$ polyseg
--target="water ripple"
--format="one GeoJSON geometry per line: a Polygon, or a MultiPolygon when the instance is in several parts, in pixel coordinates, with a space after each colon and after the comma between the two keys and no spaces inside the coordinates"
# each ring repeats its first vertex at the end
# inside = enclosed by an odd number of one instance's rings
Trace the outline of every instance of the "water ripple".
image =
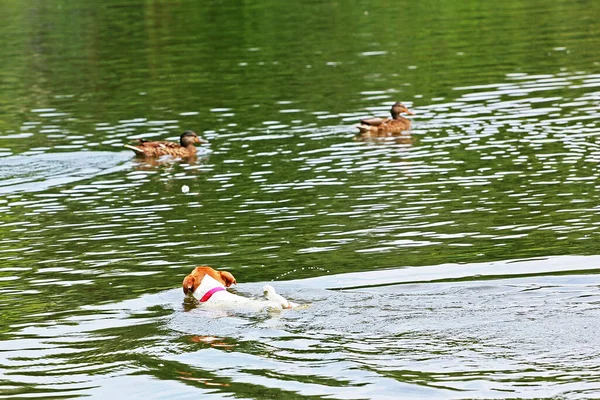
{"type": "MultiPolygon", "coordinates": [[[[12,296],[2,301],[10,331],[0,353],[0,363],[12,372],[2,377],[17,392],[28,385],[56,396],[72,391],[100,397],[112,388],[132,391],[121,379],[135,377],[145,387],[158,379],[178,383],[171,393],[187,394],[201,386],[228,396],[230,388],[250,384],[255,390],[338,397],[392,397],[399,391],[427,398],[463,398],[465,393],[494,398],[513,390],[525,397],[552,396],[572,392],[564,377],[580,382],[582,393],[596,389],[591,360],[596,354],[581,356],[572,344],[593,343],[596,259],[553,258],[534,262],[472,263],[476,260],[503,260],[563,254],[595,254],[594,240],[600,225],[600,208],[597,203],[599,91],[597,75],[560,73],[552,76],[510,75],[502,83],[455,88],[456,98],[425,105],[408,103],[417,113],[412,131],[395,138],[358,138],[350,124],[366,114],[386,114],[393,93],[366,90],[363,110],[338,112],[316,111],[281,99],[276,114],[247,128],[233,124],[210,132],[211,149],[192,162],[135,160],[125,151],[85,151],[89,147],[110,150],[135,137],[176,139],[182,123],[177,119],[130,119],[95,124],[93,135],[74,133],[60,122],[78,116],[55,109],[38,111],[39,123],[23,125],[28,138],[41,135],[52,142],[46,147],[27,148],[19,155],[5,155],[0,166],[0,230],[0,292],[12,296]],[[278,283],[285,295],[312,304],[308,311],[295,311],[281,315],[238,315],[215,318],[181,304],[180,290],[169,291],[194,264],[212,264],[229,267],[241,281],[312,278],[278,283]],[[38,379],[41,371],[61,379],[38,379]],[[27,307],[26,315],[11,311],[27,307]]],[[[223,119],[240,112],[234,106],[209,110],[223,119]]],[[[260,292],[259,284],[243,284],[237,290],[250,296],[260,292]]],[[[173,113],[180,118],[196,116],[189,109],[173,113]]]]}

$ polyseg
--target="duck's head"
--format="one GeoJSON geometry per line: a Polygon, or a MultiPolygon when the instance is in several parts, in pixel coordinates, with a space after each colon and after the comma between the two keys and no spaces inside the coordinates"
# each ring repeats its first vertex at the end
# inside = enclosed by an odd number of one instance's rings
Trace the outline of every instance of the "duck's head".
{"type": "Polygon", "coordinates": [[[404,105],[399,102],[397,102],[392,106],[391,110],[391,114],[394,119],[396,119],[403,113],[405,113],[409,115],[414,115],[414,113],[407,109],[404,105]]]}
{"type": "Polygon", "coordinates": [[[183,133],[180,137],[180,144],[184,147],[186,147],[193,144],[194,143],[209,143],[206,140],[198,136],[194,131],[188,130],[183,133]]]}

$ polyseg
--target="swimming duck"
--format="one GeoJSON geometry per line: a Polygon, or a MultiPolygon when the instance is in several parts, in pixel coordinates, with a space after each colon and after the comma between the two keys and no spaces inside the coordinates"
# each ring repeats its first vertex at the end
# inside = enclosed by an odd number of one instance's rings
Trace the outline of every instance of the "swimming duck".
{"type": "Polygon", "coordinates": [[[199,137],[195,132],[188,130],[183,133],[180,137],[180,143],[161,141],[150,141],[143,139],[139,139],[139,143],[137,146],[133,146],[125,144],[124,146],[134,151],[138,156],[149,157],[158,157],[168,155],[175,157],[183,157],[181,158],[195,156],[197,150],[193,143],[208,143],[207,141],[199,137]]]}
{"type": "Polygon", "coordinates": [[[409,115],[414,115],[414,113],[408,110],[403,104],[396,102],[391,109],[391,114],[392,118],[372,118],[360,120],[360,124],[356,126],[362,134],[367,132],[383,134],[390,133],[400,133],[409,129],[411,125],[411,121],[407,118],[401,116],[401,113],[405,113],[409,115]]]}

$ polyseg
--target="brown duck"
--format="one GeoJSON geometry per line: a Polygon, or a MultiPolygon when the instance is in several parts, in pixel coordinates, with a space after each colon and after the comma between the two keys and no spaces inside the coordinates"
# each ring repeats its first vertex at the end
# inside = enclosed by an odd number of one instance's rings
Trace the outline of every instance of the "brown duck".
{"type": "Polygon", "coordinates": [[[411,125],[411,120],[400,115],[403,113],[410,115],[414,115],[414,113],[408,110],[403,104],[396,102],[391,109],[392,118],[372,118],[360,120],[360,124],[357,127],[361,133],[386,134],[400,133],[409,129],[411,125]]]}
{"type": "Polygon", "coordinates": [[[195,132],[188,130],[183,133],[180,137],[180,143],[161,141],[151,141],[140,139],[137,146],[133,146],[125,144],[124,146],[134,151],[137,156],[148,157],[158,157],[166,155],[183,158],[188,157],[195,156],[197,150],[194,143],[208,143],[207,141],[199,137],[195,132]]]}

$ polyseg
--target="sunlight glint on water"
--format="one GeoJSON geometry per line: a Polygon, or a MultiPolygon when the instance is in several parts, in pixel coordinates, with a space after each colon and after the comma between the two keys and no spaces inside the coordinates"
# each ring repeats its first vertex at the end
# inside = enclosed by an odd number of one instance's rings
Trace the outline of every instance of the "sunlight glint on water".
{"type": "Polygon", "coordinates": [[[411,4],[371,2],[342,6],[334,2],[303,4],[262,1],[256,4],[145,3],[134,0],[111,0],[102,4],[10,4],[3,35],[0,99],[4,117],[0,122],[0,393],[6,397],[183,398],[200,396],[254,398],[513,398],[598,398],[598,252],[596,243],[600,222],[598,200],[600,81],[597,60],[598,5],[559,1],[543,5],[512,1],[478,6],[449,2],[411,4]],[[240,283],[235,292],[254,298],[268,281],[285,296],[309,307],[280,313],[213,314],[184,300],[179,284],[192,267],[203,263],[233,272],[240,283]],[[184,129],[193,129],[210,141],[193,161],[137,160],[122,145],[138,138],[176,141],[184,129]],[[376,139],[356,136],[355,122],[370,115],[387,115],[391,104],[399,99],[416,113],[410,134],[376,139]]]}

